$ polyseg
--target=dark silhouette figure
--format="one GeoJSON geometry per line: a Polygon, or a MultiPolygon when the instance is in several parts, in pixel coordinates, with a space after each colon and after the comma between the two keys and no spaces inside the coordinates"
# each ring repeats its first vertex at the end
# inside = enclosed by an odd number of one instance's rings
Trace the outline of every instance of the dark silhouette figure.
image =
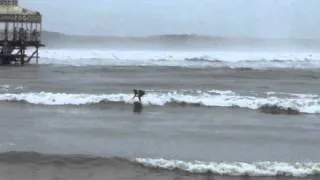
{"type": "Polygon", "coordinates": [[[133,89],[134,95],[134,97],[132,98],[138,97],[140,104],[141,102],[141,97],[145,95],[145,91],[141,90],[139,90],[133,89]]]}
{"type": "Polygon", "coordinates": [[[137,113],[141,113],[143,109],[142,103],[141,101],[141,97],[145,95],[145,91],[141,90],[139,90],[133,89],[134,94],[133,99],[136,97],[138,97],[139,101],[135,101],[134,104],[133,108],[133,112],[137,113]]]}

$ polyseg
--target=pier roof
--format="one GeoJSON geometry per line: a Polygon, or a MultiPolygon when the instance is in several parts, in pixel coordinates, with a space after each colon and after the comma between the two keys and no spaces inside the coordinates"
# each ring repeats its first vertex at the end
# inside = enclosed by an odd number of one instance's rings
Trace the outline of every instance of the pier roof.
{"type": "Polygon", "coordinates": [[[0,0],[0,21],[2,22],[6,21],[13,22],[17,21],[30,22],[41,23],[41,14],[37,11],[30,10],[19,6],[17,2],[17,1],[0,0]]]}
{"type": "Polygon", "coordinates": [[[35,14],[36,12],[37,11],[32,11],[28,9],[20,7],[21,6],[10,6],[0,5],[0,14],[35,14]]]}

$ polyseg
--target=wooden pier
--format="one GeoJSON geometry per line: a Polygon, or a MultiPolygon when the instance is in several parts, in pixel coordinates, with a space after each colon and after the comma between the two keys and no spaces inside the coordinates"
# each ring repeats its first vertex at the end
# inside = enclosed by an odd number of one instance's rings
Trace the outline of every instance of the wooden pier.
{"type": "Polygon", "coordinates": [[[41,42],[42,21],[42,17],[40,13],[36,11],[31,11],[31,10],[20,7],[17,0],[0,0],[0,65],[18,64],[23,65],[30,62],[32,59],[36,59],[36,62],[38,62],[39,56],[39,47],[45,46],[41,42]]]}

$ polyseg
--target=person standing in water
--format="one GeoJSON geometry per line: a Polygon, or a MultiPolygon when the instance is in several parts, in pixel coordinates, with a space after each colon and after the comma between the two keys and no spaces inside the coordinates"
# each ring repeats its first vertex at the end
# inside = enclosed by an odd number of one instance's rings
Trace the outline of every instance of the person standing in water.
{"type": "Polygon", "coordinates": [[[141,101],[141,97],[145,95],[145,91],[141,90],[139,90],[133,89],[134,95],[132,99],[135,99],[133,98],[138,97],[138,100],[140,101],[135,101],[133,105],[134,105],[133,108],[133,112],[137,113],[141,113],[143,109],[142,103],[141,101]]]}
{"type": "Polygon", "coordinates": [[[145,91],[141,90],[139,90],[133,89],[134,95],[134,97],[132,98],[138,97],[140,104],[141,102],[141,97],[145,95],[145,91]]]}

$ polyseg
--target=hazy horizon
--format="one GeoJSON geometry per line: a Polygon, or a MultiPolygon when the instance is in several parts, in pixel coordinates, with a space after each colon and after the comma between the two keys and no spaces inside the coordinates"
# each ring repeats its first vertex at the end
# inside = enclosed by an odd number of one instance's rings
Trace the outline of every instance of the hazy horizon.
{"type": "Polygon", "coordinates": [[[59,32],[67,34],[78,35],[117,36],[147,36],[169,34],[192,34],[212,36],[258,38],[295,38],[320,39],[320,23],[320,12],[316,9],[320,6],[320,1],[314,0],[308,0],[304,1],[296,0],[227,0],[223,1],[215,0],[201,0],[197,1],[189,0],[171,1],[167,0],[159,1],[142,0],[138,1],[128,0],[91,0],[90,2],[82,0],[70,0],[67,2],[60,0],[53,1],[45,0],[25,0],[19,2],[21,6],[34,10],[39,10],[43,16],[43,29],[48,31],[59,32]]]}

